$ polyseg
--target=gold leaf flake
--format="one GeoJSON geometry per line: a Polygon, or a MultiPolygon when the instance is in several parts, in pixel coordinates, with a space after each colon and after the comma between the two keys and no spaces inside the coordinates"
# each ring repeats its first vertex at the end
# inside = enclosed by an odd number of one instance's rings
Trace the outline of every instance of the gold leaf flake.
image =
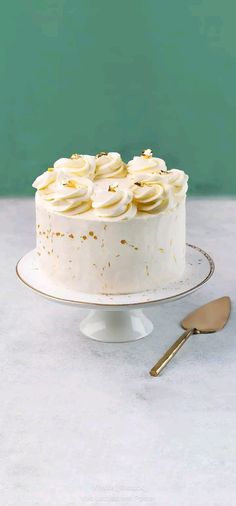
{"type": "Polygon", "coordinates": [[[146,149],[141,152],[141,156],[145,157],[146,158],[151,158],[153,156],[152,151],[151,149],[146,149]]]}
{"type": "Polygon", "coordinates": [[[69,180],[65,183],[63,183],[63,187],[64,186],[71,188],[75,188],[75,189],[77,188],[77,184],[76,181],[72,180],[69,180]]]}
{"type": "Polygon", "coordinates": [[[78,159],[82,156],[76,153],[75,153],[73,154],[72,154],[70,158],[73,160],[74,159],[78,159]]]}
{"type": "Polygon", "coordinates": [[[98,158],[102,156],[107,156],[108,154],[108,153],[104,151],[102,152],[98,152],[100,153],[96,154],[96,158],[98,158]]]}
{"type": "Polygon", "coordinates": [[[108,191],[112,192],[116,192],[117,188],[118,190],[118,185],[109,185],[108,190],[108,191]]]}

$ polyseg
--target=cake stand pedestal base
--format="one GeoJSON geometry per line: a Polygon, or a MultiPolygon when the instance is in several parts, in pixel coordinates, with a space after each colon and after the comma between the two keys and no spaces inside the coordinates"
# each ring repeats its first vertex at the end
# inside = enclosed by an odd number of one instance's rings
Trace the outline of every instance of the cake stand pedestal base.
{"type": "Polygon", "coordinates": [[[99,341],[108,342],[125,342],[137,340],[151,333],[153,329],[153,324],[144,314],[142,310],[137,309],[135,310],[91,310],[88,315],[80,324],[80,331],[86,336],[99,341]]]}

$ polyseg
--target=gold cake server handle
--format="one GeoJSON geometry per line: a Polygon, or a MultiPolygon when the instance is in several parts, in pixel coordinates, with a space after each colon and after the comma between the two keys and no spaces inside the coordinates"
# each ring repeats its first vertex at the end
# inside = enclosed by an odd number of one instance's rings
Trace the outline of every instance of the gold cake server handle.
{"type": "Polygon", "coordinates": [[[150,371],[150,375],[155,377],[159,375],[160,373],[175,355],[179,350],[185,343],[191,335],[195,333],[199,333],[200,332],[193,328],[194,329],[189,329],[184,332],[170,347],[158,361],[152,368],[150,371]]]}

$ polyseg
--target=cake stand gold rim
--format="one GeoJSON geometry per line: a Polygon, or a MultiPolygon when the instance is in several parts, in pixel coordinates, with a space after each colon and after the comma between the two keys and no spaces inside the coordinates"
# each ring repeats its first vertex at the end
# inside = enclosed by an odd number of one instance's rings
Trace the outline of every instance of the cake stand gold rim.
{"type": "Polygon", "coordinates": [[[204,250],[198,246],[186,242],[186,246],[187,246],[198,251],[208,260],[209,264],[209,271],[207,275],[201,282],[190,288],[176,295],[173,295],[166,297],[160,299],[136,302],[132,302],[128,301],[125,303],[111,303],[113,304],[106,303],[92,302],[66,299],[52,295],[46,293],[36,288],[30,284],[20,275],[18,267],[21,261],[25,255],[22,256],[18,261],[16,265],[16,274],[20,281],[35,292],[47,298],[58,302],[77,305],[84,306],[91,306],[101,308],[105,308],[134,306],[138,307],[139,306],[158,304],[179,299],[193,292],[199,288],[207,282],[212,276],[215,270],[215,264],[211,256],[204,250]]]}

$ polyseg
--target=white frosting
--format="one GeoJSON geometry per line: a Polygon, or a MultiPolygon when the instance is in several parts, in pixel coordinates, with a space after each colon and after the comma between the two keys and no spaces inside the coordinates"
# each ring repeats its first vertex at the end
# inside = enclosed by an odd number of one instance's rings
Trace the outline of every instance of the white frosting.
{"type": "Polygon", "coordinates": [[[103,218],[116,218],[129,219],[134,217],[137,211],[136,205],[132,202],[133,198],[133,193],[127,188],[118,188],[117,190],[113,191],[102,189],[95,191],[92,197],[92,206],[95,212],[96,216],[103,218]]]}
{"type": "Polygon", "coordinates": [[[49,169],[49,170],[45,172],[36,178],[32,185],[35,189],[39,190],[43,190],[43,189],[48,187],[51,183],[55,182],[56,178],[56,174],[54,170],[53,169],[49,169]]]}
{"type": "Polygon", "coordinates": [[[126,176],[127,172],[125,164],[122,160],[120,154],[115,152],[110,152],[106,154],[96,155],[96,178],[118,178],[126,176]]]}
{"type": "Polygon", "coordinates": [[[71,289],[92,293],[129,293],[154,289],[176,280],[182,276],[185,266],[185,198],[172,209],[167,209],[159,214],[137,213],[131,220],[98,219],[92,210],[77,216],[69,216],[65,213],[58,213],[36,194],[37,248],[39,267],[46,274],[56,283],[60,283],[71,289]]]}
{"type": "Polygon", "coordinates": [[[153,157],[149,155],[149,156],[142,155],[140,156],[134,156],[132,160],[128,162],[127,169],[129,173],[129,174],[133,174],[135,175],[139,173],[144,173],[148,172],[153,173],[157,173],[161,171],[161,170],[166,171],[167,169],[165,162],[165,161],[159,158],[153,157]]]}
{"type": "Polygon", "coordinates": [[[91,197],[93,190],[93,182],[87,178],[79,177],[75,175],[71,176],[66,172],[60,171],[56,180],[46,188],[39,190],[39,195],[51,206],[54,211],[66,213],[72,215],[79,214],[88,210],[91,206],[91,197]]]}
{"type": "Polygon", "coordinates": [[[132,188],[135,202],[139,211],[151,213],[158,213],[164,210],[169,204],[169,196],[170,192],[169,187],[165,182],[164,178],[158,175],[146,174],[140,174],[136,177],[136,181],[132,188]]]}
{"type": "Polygon", "coordinates": [[[57,170],[62,170],[67,172],[73,175],[75,175],[88,178],[93,179],[95,172],[96,161],[94,156],[86,155],[78,155],[74,154],[71,158],[62,158],[57,160],[54,164],[54,168],[57,170]]]}
{"type": "Polygon", "coordinates": [[[152,156],[152,152],[148,149],[140,156],[135,156],[128,164],[128,171],[119,153],[112,152],[99,154],[95,157],[88,155],[74,155],[70,158],[61,158],[54,163],[54,168],[50,168],[35,180],[33,185],[38,191],[38,195],[51,206],[54,212],[64,213],[70,216],[89,212],[89,219],[118,221],[132,219],[139,213],[155,214],[172,209],[184,199],[188,187],[187,182],[189,177],[182,171],[177,169],[167,170],[164,160],[152,156]]]}
{"type": "Polygon", "coordinates": [[[183,171],[176,169],[172,169],[167,172],[167,181],[171,188],[173,193],[173,197],[175,201],[176,202],[180,202],[184,196],[185,196],[188,189],[188,177],[183,171]]]}

